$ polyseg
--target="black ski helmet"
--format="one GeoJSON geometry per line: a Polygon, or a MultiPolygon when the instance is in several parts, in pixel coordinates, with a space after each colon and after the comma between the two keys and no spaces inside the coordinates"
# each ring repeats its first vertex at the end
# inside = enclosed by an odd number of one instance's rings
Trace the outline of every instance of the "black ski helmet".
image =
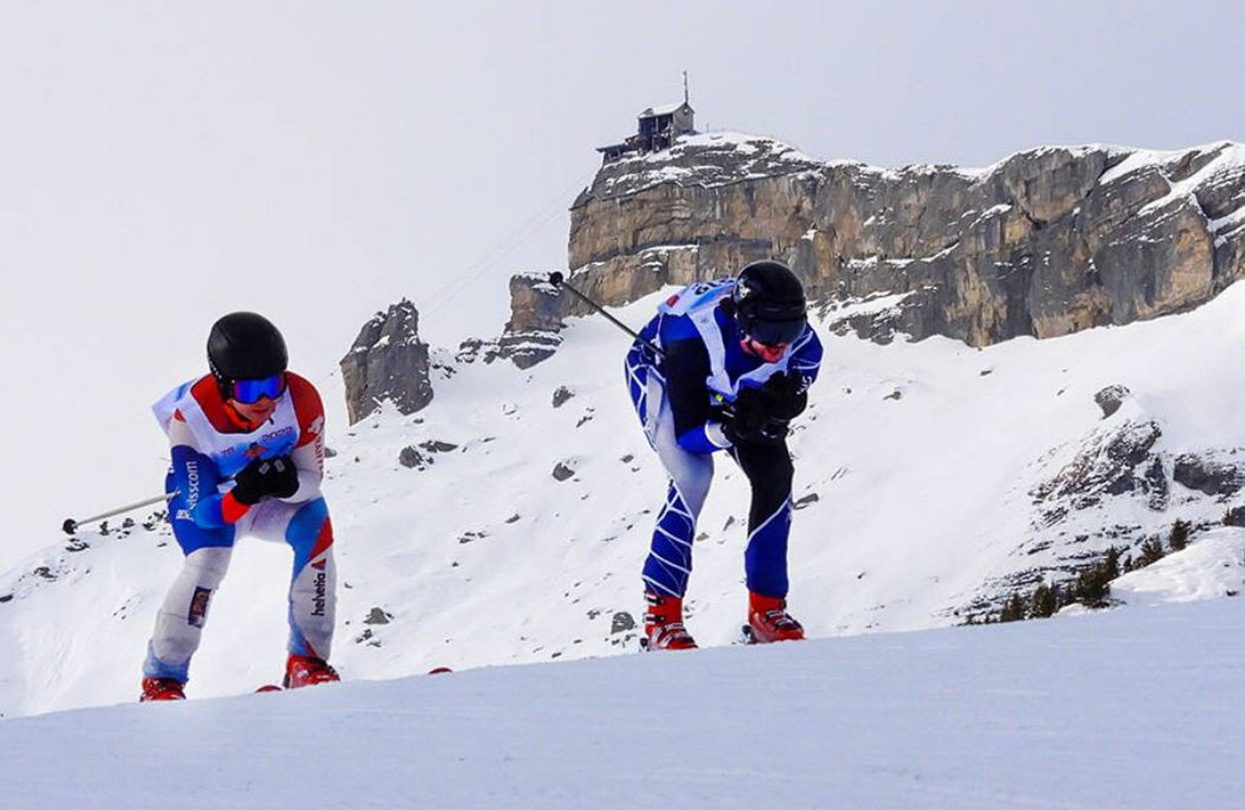
{"type": "Polygon", "coordinates": [[[747,264],[739,273],[732,296],[734,317],[742,334],[762,344],[774,346],[793,342],[805,329],[807,308],[803,285],[787,265],[779,261],[763,260],[747,264]]]}
{"type": "Polygon", "coordinates": [[[251,312],[234,312],[220,318],[212,327],[208,338],[207,351],[209,366],[213,375],[224,390],[235,381],[263,379],[286,371],[288,363],[287,349],[282,335],[274,325],[261,315],[251,312]]]}

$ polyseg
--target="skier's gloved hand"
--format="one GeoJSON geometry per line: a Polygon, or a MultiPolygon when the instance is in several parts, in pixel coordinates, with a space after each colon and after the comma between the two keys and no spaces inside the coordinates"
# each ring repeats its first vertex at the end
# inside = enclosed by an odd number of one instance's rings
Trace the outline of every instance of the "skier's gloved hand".
{"type": "Polygon", "coordinates": [[[724,436],[734,445],[776,445],[784,442],[788,434],[788,421],[776,418],[769,418],[758,426],[746,431],[740,430],[733,420],[722,422],[724,436]]]}
{"type": "Polygon", "coordinates": [[[788,419],[771,414],[772,398],[762,388],[743,388],[736,397],[731,407],[723,412],[722,418],[723,434],[734,444],[778,444],[785,440],[788,430],[788,419]]]}
{"type": "Polygon", "coordinates": [[[235,486],[232,491],[234,497],[238,502],[248,506],[256,504],[265,496],[288,497],[294,494],[298,487],[297,470],[292,460],[287,456],[278,456],[268,459],[257,459],[252,461],[235,476],[235,486]]]}
{"type": "Polygon", "coordinates": [[[764,400],[764,409],[767,415],[788,421],[800,415],[807,408],[807,382],[803,376],[779,371],[768,379],[761,390],[764,400]]]}
{"type": "Polygon", "coordinates": [[[275,470],[271,475],[268,494],[278,498],[288,498],[295,494],[299,487],[298,469],[290,456],[285,455],[272,458],[271,461],[275,470]]]}

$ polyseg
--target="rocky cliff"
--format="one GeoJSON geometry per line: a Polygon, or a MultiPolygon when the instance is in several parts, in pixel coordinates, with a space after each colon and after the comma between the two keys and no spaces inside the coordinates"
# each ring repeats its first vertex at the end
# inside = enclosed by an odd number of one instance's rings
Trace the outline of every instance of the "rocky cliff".
{"type": "Polygon", "coordinates": [[[429,376],[429,348],[418,337],[418,312],[410,301],[403,299],[383,312],[379,312],[363,326],[351,349],[340,362],[345,387],[349,422],[353,424],[378,409],[381,401],[390,400],[401,414],[411,414],[425,407],[434,398],[429,376]]]}
{"type": "MultiPolygon", "coordinates": [[[[827,310],[877,298],[878,306],[839,325],[881,341],[900,331],[918,339],[941,334],[979,347],[1019,336],[1053,337],[1100,325],[1119,324],[1185,310],[1205,302],[1245,274],[1245,147],[1227,142],[1169,153],[1104,146],[1046,147],[1016,154],[984,170],[922,165],[889,170],[846,161],[820,162],[772,139],[728,134],[683,137],[674,148],[607,164],[573,204],[569,250],[570,275],[580,288],[605,304],[621,304],[663,287],[730,273],[746,261],[772,256],[788,261],[827,310]]],[[[539,279],[517,276],[512,285],[513,313],[506,332],[530,347],[534,336],[551,334],[550,321],[587,310],[569,295],[560,295],[553,310],[539,279]]]]}

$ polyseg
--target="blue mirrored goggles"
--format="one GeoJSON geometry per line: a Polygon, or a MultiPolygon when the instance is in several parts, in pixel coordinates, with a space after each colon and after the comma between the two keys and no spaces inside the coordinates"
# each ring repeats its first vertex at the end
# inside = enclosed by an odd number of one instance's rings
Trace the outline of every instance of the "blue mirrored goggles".
{"type": "Polygon", "coordinates": [[[257,380],[237,380],[232,382],[231,391],[231,398],[238,402],[245,404],[253,404],[265,397],[274,400],[281,396],[286,388],[286,376],[284,372],[257,380]]]}

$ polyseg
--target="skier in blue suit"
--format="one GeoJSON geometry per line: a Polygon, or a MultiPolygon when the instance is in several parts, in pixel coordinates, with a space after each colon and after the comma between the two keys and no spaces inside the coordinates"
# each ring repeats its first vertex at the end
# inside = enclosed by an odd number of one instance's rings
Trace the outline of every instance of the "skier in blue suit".
{"type": "Polygon", "coordinates": [[[748,624],[755,642],[803,639],[803,627],[786,611],[788,538],[790,527],[793,466],[786,442],[789,422],[806,408],[808,386],[817,378],[823,346],[807,321],[804,287],[785,263],[761,260],[744,266],[738,276],[693,284],[667,299],[633,344],[625,362],[630,395],[648,439],[670,476],[668,494],[657,523],[644,569],[646,646],[648,650],[696,648],[684,624],[682,603],[691,570],[696,523],[713,477],[715,452],[726,451],[746,474],[752,489],[745,563],[749,599],[748,624]]]}

